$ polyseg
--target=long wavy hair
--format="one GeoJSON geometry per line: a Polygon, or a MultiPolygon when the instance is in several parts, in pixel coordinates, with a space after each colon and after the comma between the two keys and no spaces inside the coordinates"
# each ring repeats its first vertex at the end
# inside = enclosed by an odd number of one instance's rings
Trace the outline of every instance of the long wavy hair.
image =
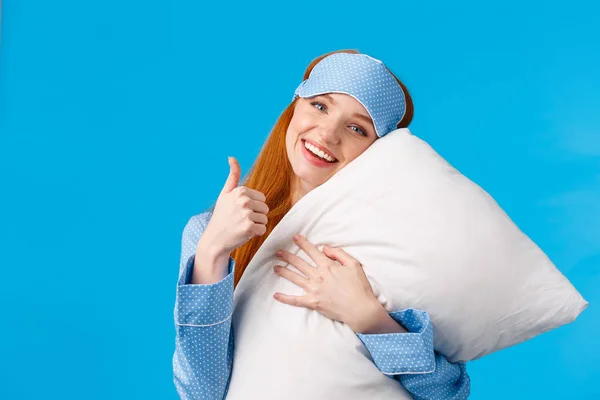
{"type": "MultiPolygon", "coordinates": [[[[286,153],[286,133],[294,112],[297,97],[287,106],[279,117],[253,165],[244,178],[240,180],[240,185],[262,192],[266,198],[265,202],[269,208],[265,234],[254,237],[233,251],[231,255],[235,262],[234,281],[234,287],[236,287],[250,261],[274,228],[291,208],[292,202],[291,184],[293,179],[297,179],[286,153]]],[[[404,91],[406,98],[406,111],[402,120],[397,124],[397,128],[408,127],[413,118],[414,111],[412,99],[405,85],[390,71],[404,91]]],[[[349,49],[330,52],[315,58],[308,66],[304,74],[303,80],[307,79],[315,65],[322,59],[331,54],[338,53],[344,53],[361,54],[356,50],[349,49]]],[[[216,199],[208,210],[213,213],[216,203],[216,199]]]]}

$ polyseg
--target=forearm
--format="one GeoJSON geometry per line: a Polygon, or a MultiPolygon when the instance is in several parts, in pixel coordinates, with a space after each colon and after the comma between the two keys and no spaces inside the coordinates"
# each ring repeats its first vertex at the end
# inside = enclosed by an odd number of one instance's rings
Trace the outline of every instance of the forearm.
{"type": "Polygon", "coordinates": [[[228,273],[228,262],[230,254],[220,247],[216,246],[207,235],[202,236],[197,245],[192,272],[192,284],[212,284],[221,281],[228,273]]]}
{"type": "Polygon", "coordinates": [[[175,312],[176,338],[176,347],[173,359],[173,378],[181,400],[222,400],[227,390],[227,386],[232,366],[233,349],[234,345],[233,340],[231,318],[233,307],[233,283],[234,261],[230,258],[229,273],[222,280],[212,284],[189,284],[194,256],[190,256],[184,266],[177,289],[175,312]]]}
{"type": "Polygon", "coordinates": [[[463,400],[467,399],[470,393],[470,378],[466,370],[466,363],[462,362],[453,363],[447,360],[444,355],[434,351],[435,357],[435,371],[431,373],[419,374],[400,374],[394,376],[410,393],[414,400],[429,400],[433,398],[435,393],[437,399],[444,400],[463,400]]]}
{"type": "MultiPolygon", "coordinates": [[[[364,334],[358,333],[358,337],[363,341],[373,358],[376,365],[383,373],[391,376],[399,381],[409,392],[415,400],[425,400],[434,398],[433,394],[437,394],[437,398],[441,400],[459,400],[466,399],[470,392],[470,379],[466,371],[466,364],[461,362],[453,363],[446,359],[444,355],[435,351],[433,341],[433,327],[427,313],[421,310],[407,309],[393,312],[388,315],[408,331],[406,333],[394,334],[364,334]]],[[[384,321],[384,317],[373,317],[373,321],[380,320],[384,321]]]]}
{"type": "Polygon", "coordinates": [[[390,315],[380,302],[375,299],[373,303],[365,313],[367,317],[362,319],[364,320],[351,325],[351,327],[356,333],[367,334],[403,333],[407,333],[407,330],[395,320],[390,315]]]}
{"type": "Polygon", "coordinates": [[[228,275],[227,267],[229,258],[229,254],[223,254],[214,256],[201,251],[195,255],[192,277],[192,284],[212,284],[220,281],[228,275]]]}
{"type": "Polygon", "coordinates": [[[226,394],[232,368],[234,346],[231,319],[219,324],[205,327],[189,326],[176,326],[176,346],[172,361],[173,367],[173,380],[180,399],[185,400],[222,400],[226,394]]]}

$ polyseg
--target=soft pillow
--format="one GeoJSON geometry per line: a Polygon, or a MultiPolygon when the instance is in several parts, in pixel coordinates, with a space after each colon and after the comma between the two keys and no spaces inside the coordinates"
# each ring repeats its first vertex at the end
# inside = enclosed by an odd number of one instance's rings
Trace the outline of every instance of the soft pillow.
{"type": "Polygon", "coordinates": [[[365,376],[372,371],[370,365],[357,363],[356,354],[365,356],[365,350],[344,324],[331,321],[315,311],[280,303],[271,297],[276,292],[302,296],[305,290],[273,273],[272,266],[281,262],[274,254],[280,247],[296,254],[313,266],[314,262],[292,242],[292,235],[299,232],[320,249],[325,244],[340,247],[360,261],[379,300],[389,312],[415,307],[429,313],[435,331],[435,348],[451,361],[468,361],[521,342],[574,320],[588,304],[537,245],[516,226],[489,194],[450,165],[425,142],[405,128],[394,131],[378,140],[362,154],[320,186],[312,190],[296,203],[275,228],[252,259],[234,292],[235,302],[233,320],[236,343],[235,367],[244,375],[244,365],[257,371],[257,357],[280,366],[283,376],[294,373],[287,369],[291,364],[313,371],[312,377],[321,374],[329,379],[352,370],[353,376],[365,376]],[[295,353],[290,346],[299,348],[295,353]]]}

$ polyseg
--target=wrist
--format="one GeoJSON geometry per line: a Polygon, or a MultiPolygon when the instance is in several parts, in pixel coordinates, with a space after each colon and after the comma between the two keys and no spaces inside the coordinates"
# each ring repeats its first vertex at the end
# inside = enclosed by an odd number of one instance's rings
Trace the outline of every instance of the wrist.
{"type": "Polygon", "coordinates": [[[197,284],[212,284],[220,281],[229,274],[229,269],[228,269],[230,253],[216,246],[207,246],[203,243],[198,243],[196,251],[192,277],[192,283],[197,284]]]}
{"type": "Polygon", "coordinates": [[[403,333],[408,331],[389,315],[387,311],[375,297],[372,302],[364,309],[362,319],[350,326],[356,333],[367,334],[403,333]]]}
{"type": "Polygon", "coordinates": [[[366,302],[362,302],[362,307],[358,308],[354,308],[353,313],[347,320],[343,321],[346,324],[354,331],[361,334],[363,331],[372,330],[375,319],[380,320],[381,318],[381,309],[385,310],[375,297],[366,302]]]}
{"type": "Polygon", "coordinates": [[[203,246],[198,246],[196,252],[195,265],[207,266],[205,268],[209,270],[214,270],[218,266],[222,265],[229,260],[230,253],[219,247],[203,246]]]}
{"type": "Polygon", "coordinates": [[[215,240],[214,240],[206,230],[198,242],[196,250],[196,254],[202,254],[205,259],[211,262],[220,260],[224,258],[228,258],[231,252],[221,245],[215,240]]]}

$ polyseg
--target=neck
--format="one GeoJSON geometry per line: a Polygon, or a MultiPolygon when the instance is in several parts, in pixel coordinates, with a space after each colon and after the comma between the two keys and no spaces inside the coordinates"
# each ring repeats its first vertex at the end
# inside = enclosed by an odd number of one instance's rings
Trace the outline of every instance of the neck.
{"type": "Polygon", "coordinates": [[[291,180],[291,206],[293,207],[307,192],[306,188],[304,187],[305,183],[303,183],[297,176],[293,176],[295,177],[291,180]]]}

